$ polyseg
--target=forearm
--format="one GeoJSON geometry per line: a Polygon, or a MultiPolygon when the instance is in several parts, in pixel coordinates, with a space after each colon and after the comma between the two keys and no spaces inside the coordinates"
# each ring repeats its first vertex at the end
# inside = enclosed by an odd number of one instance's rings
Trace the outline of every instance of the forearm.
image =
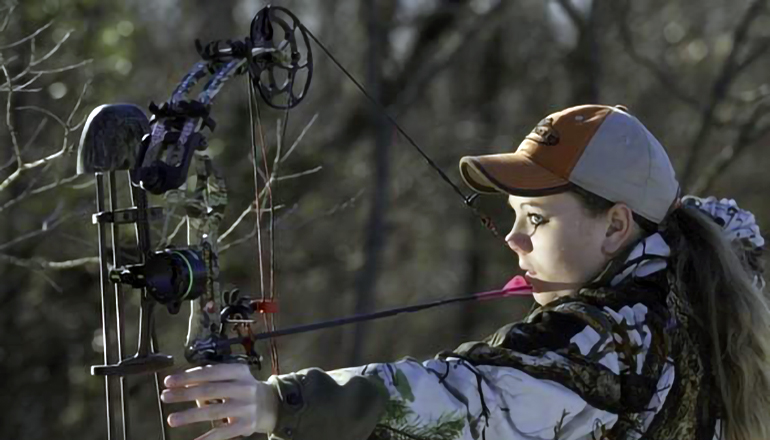
{"type": "Polygon", "coordinates": [[[560,384],[536,379],[514,368],[486,366],[475,367],[460,359],[431,359],[421,363],[411,359],[390,363],[325,372],[315,369],[272,378],[268,381],[279,390],[281,403],[277,427],[270,438],[285,440],[325,439],[356,440],[372,440],[390,438],[444,438],[458,440],[478,439],[484,434],[487,439],[530,440],[552,437],[556,429],[567,439],[589,438],[594,424],[612,426],[618,415],[594,408],[573,392],[560,384]]]}
{"type": "Polygon", "coordinates": [[[358,369],[339,370],[327,373],[319,369],[309,369],[296,373],[271,377],[268,381],[278,392],[280,403],[276,427],[271,434],[270,439],[294,440],[319,439],[333,438],[339,440],[362,440],[368,438],[385,411],[388,398],[386,391],[368,376],[356,374],[358,369]]]}

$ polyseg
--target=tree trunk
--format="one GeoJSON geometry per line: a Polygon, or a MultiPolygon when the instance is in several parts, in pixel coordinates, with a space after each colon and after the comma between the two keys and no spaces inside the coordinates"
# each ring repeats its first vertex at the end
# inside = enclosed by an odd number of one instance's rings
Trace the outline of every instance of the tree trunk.
{"type": "MultiPolygon", "coordinates": [[[[388,206],[390,129],[387,121],[376,107],[370,106],[370,122],[374,135],[374,148],[372,156],[372,167],[374,171],[372,178],[372,193],[368,223],[366,229],[365,254],[365,262],[357,277],[356,284],[355,315],[372,310],[374,301],[373,297],[379,273],[379,267],[386,234],[385,217],[388,206]]],[[[364,4],[368,28],[369,49],[367,59],[367,81],[370,92],[378,101],[382,101],[383,89],[382,60],[385,56],[386,30],[377,0],[368,0],[364,4]]],[[[355,327],[354,337],[349,360],[351,365],[357,365],[361,362],[367,324],[360,324],[355,327]]]]}

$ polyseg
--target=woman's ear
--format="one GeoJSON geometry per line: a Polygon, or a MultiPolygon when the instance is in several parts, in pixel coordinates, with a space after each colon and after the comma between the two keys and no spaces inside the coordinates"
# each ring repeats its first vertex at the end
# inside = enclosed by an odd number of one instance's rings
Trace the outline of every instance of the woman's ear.
{"type": "Polygon", "coordinates": [[[632,210],[622,203],[616,203],[606,214],[607,224],[607,228],[604,241],[602,245],[602,252],[609,256],[612,256],[625,247],[628,242],[636,236],[636,229],[632,210]]]}

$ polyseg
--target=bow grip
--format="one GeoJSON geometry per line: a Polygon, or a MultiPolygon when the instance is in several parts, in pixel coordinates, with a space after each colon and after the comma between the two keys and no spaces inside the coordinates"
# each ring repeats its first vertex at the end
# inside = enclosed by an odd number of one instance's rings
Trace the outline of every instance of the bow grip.
{"type": "MultiPolygon", "coordinates": [[[[193,155],[196,150],[204,150],[207,146],[207,140],[200,132],[194,132],[188,137],[181,149],[181,161],[174,165],[160,159],[156,159],[150,163],[133,170],[132,177],[134,182],[139,184],[142,188],[151,193],[158,195],[180,187],[187,179],[189,169],[193,155]]],[[[167,132],[162,142],[176,146],[179,136],[179,132],[167,132]]],[[[149,136],[143,140],[139,161],[143,162],[149,146],[149,136]]],[[[169,156],[174,155],[169,151],[169,156]]]]}

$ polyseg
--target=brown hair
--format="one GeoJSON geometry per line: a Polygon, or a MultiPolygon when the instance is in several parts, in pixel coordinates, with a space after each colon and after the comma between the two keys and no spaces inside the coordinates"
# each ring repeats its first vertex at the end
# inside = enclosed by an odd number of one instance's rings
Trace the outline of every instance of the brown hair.
{"type": "MultiPolygon", "coordinates": [[[[715,382],[719,391],[724,412],[722,421],[728,440],[754,440],[770,438],[770,358],[770,302],[754,278],[761,275],[761,264],[758,253],[749,254],[741,242],[731,243],[723,234],[720,227],[705,213],[694,207],[683,206],[675,209],[661,225],[666,231],[672,256],[672,266],[679,291],[684,292],[693,308],[693,320],[700,331],[710,336],[710,353],[715,382]]],[[[575,194],[590,214],[598,215],[610,209],[614,203],[575,186],[569,193],[575,194]]],[[[640,225],[645,231],[652,232],[647,225],[640,225]]]]}

